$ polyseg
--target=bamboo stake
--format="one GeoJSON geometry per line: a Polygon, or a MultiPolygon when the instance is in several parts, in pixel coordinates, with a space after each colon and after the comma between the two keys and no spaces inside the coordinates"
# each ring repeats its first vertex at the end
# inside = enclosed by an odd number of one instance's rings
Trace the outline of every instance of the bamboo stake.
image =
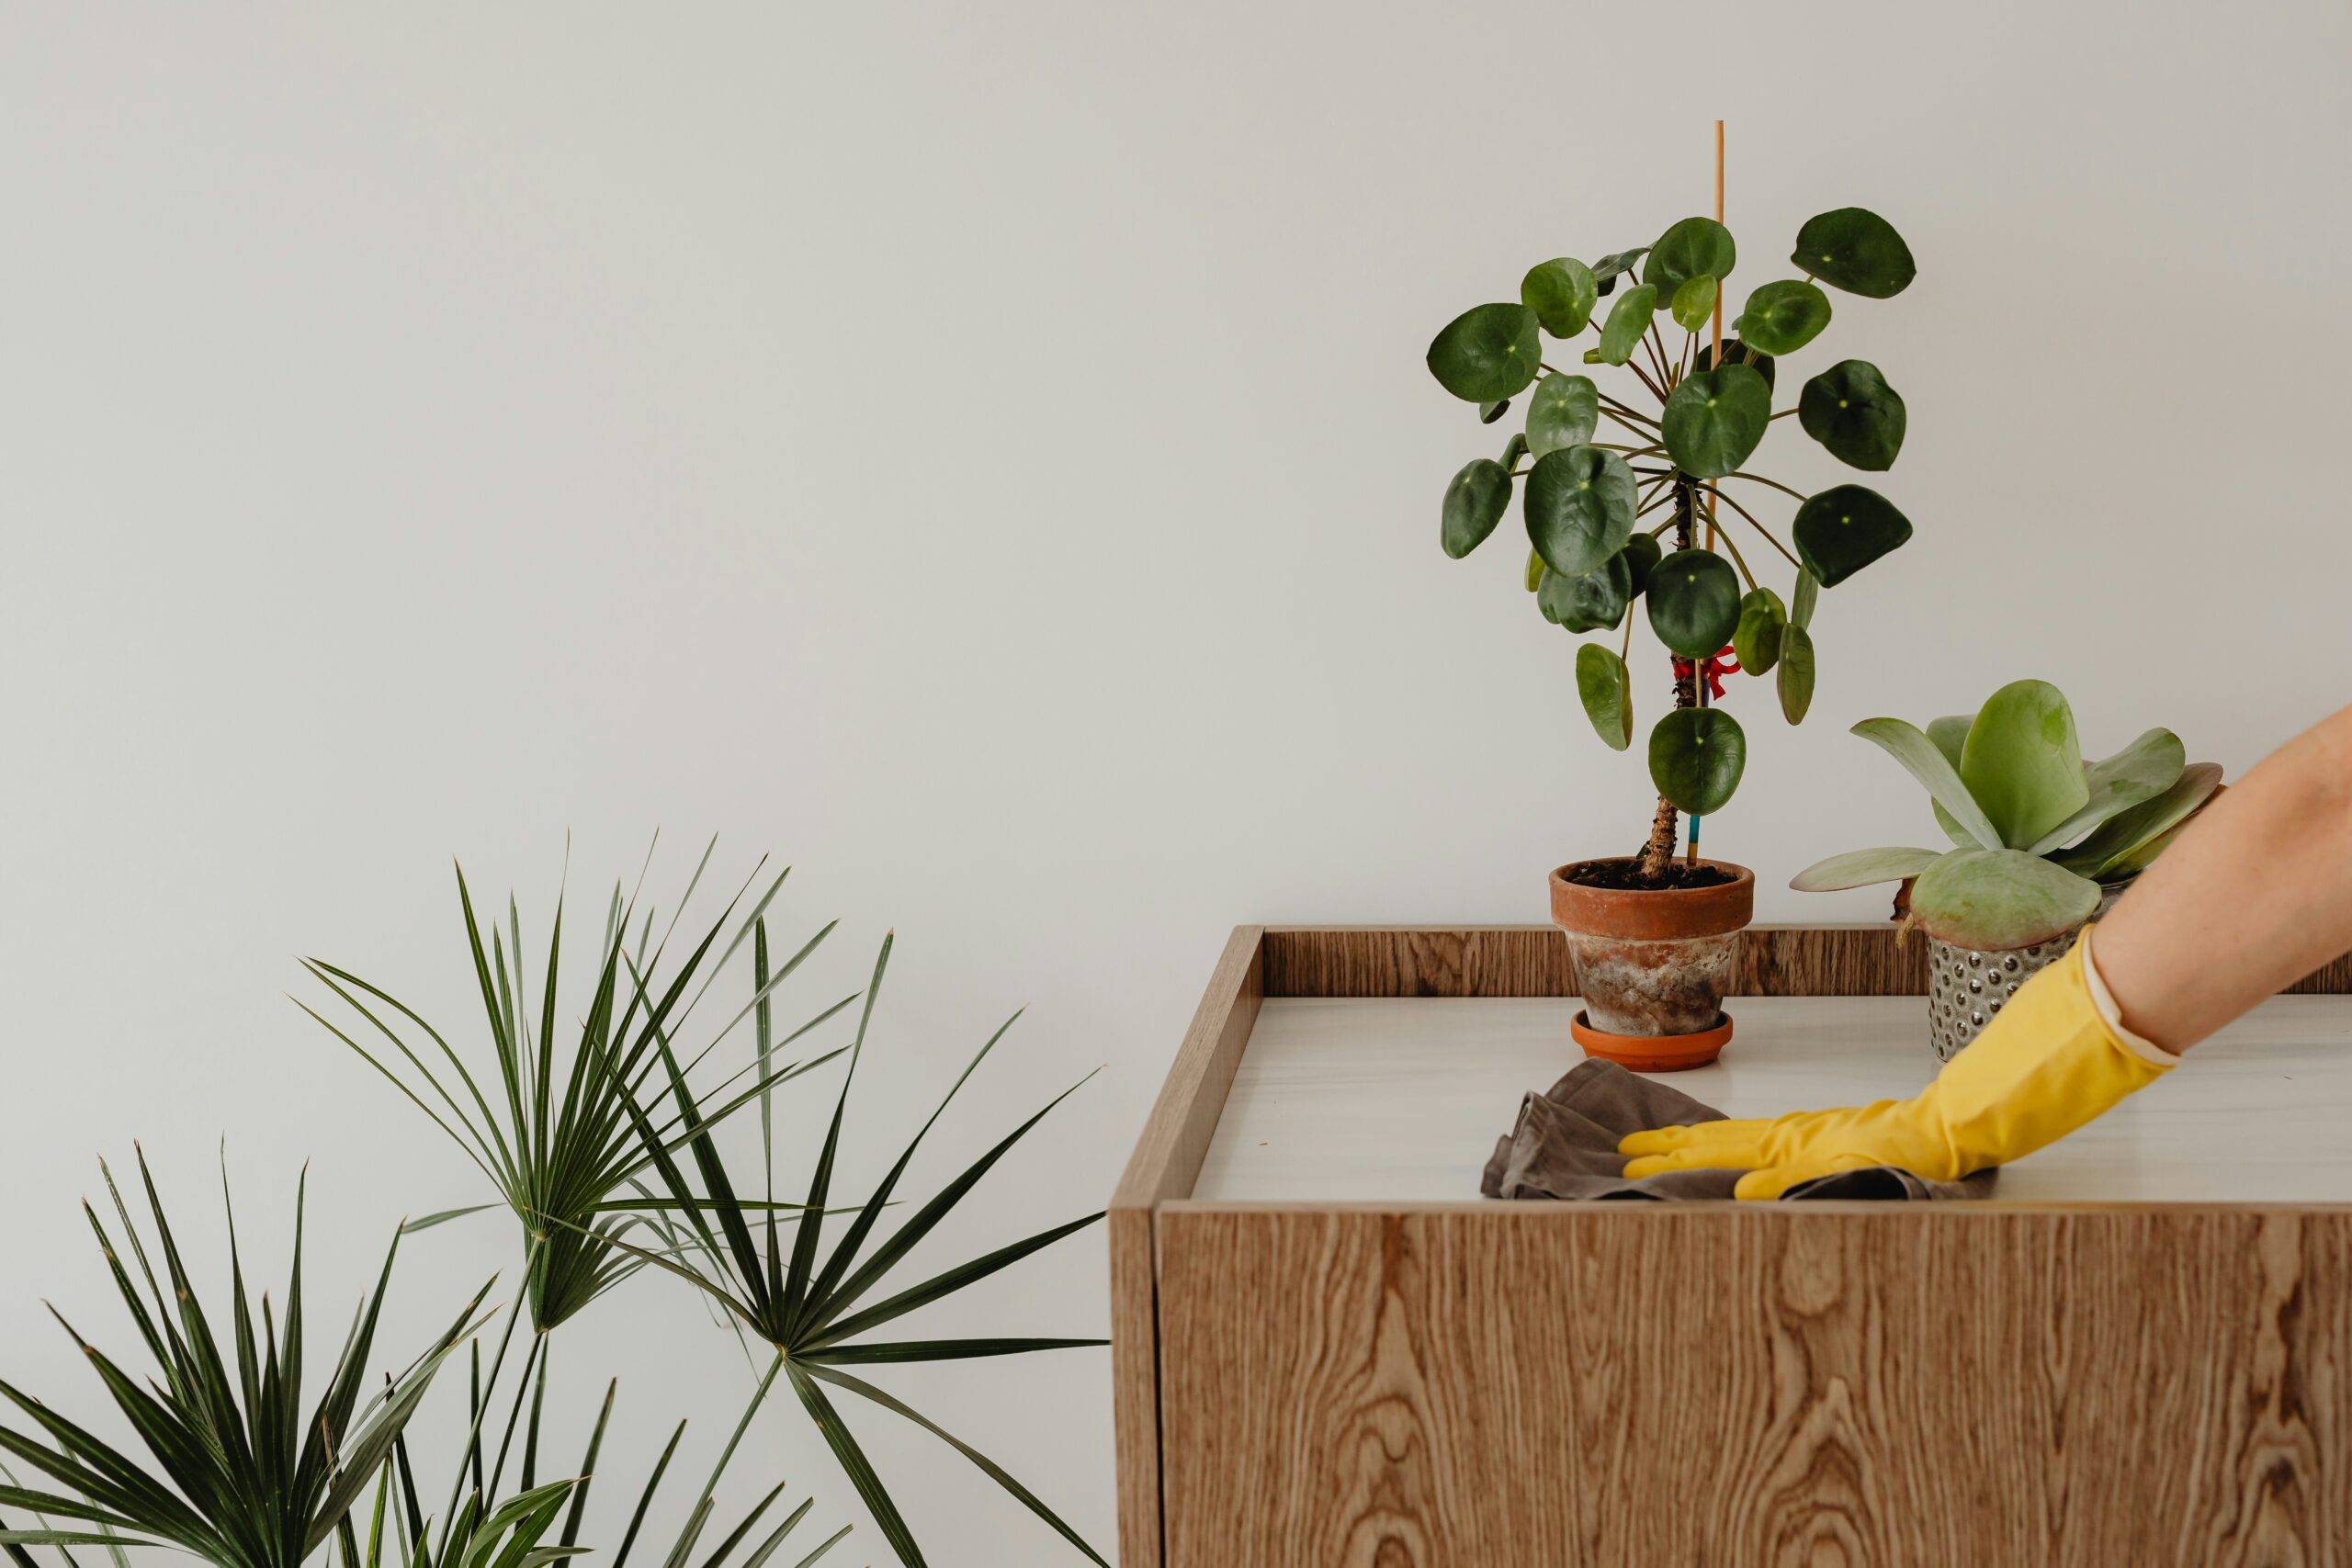
{"type": "MultiPolygon", "coordinates": [[[[1724,120],[1714,121],[1714,220],[1720,224],[1724,220],[1724,120]]],[[[1720,279],[1713,315],[1711,367],[1719,373],[1723,367],[1723,290],[1720,279]]],[[[1716,502],[1718,484],[1712,480],[1708,487],[1706,533],[1707,547],[1712,550],[1717,547],[1716,502]]],[[[1694,814],[1688,818],[1685,866],[1695,866],[1702,818],[1694,814]]],[[[1706,659],[1692,660],[1695,693],[1699,707],[1708,705],[1706,659]]]]}

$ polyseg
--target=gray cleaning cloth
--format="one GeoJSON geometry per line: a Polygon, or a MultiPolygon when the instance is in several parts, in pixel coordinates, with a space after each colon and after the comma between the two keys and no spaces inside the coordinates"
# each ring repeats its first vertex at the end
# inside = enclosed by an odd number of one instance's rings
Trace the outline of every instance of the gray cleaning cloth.
{"type": "MultiPolygon", "coordinates": [[[[1487,1198],[1665,1201],[1731,1198],[1741,1170],[1689,1168],[1632,1180],[1622,1175],[1627,1158],[1616,1152],[1621,1137],[1636,1131],[1720,1119],[1723,1113],[1657,1079],[1596,1058],[1578,1064],[1547,1091],[1525,1095],[1512,1133],[1499,1140],[1482,1177],[1481,1191],[1487,1198]]],[[[1997,1172],[1988,1169],[1954,1182],[1928,1180],[1905,1170],[1882,1167],[1833,1174],[1792,1186],[1783,1196],[1789,1200],[1859,1199],[1919,1201],[1988,1197],[1997,1172]]]]}

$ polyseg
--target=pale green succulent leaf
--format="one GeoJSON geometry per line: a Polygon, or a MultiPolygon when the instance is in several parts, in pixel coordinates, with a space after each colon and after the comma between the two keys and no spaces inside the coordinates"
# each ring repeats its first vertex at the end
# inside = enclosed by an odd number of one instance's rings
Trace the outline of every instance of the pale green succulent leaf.
{"type": "MultiPolygon", "coordinates": [[[[1968,731],[1958,773],[1969,794],[1999,835],[1995,846],[2026,850],[2088,803],[2090,790],[2086,782],[2074,716],[2064,694],[2046,681],[2022,680],[2003,686],[1988,699],[1968,731]]],[[[1946,804],[1973,832],[1974,824],[1946,804]]]]}
{"type": "Polygon", "coordinates": [[[1964,847],[1993,849],[2002,847],[1999,833],[1971,795],[1954,768],[1928,735],[1905,720],[1881,716],[1856,723],[1851,732],[1881,747],[1906,769],[1928,792],[1936,803],[1973,841],[1964,847]]]}
{"type": "Polygon", "coordinates": [[[2029,852],[2046,855],[2125,811],[2162,793],[2178,781],[2186,767],[2185,749],[2175,733],[2158,727],[2146,731],[2120,751],[2084,768],[2089,797],[2085,806],[2030,846],[2029,852]]]}
{"type": "Polygon", "coordinates": [[[1910,903],[1911,915],[1930,936],[1967,949],[2001,950],[2027,947],[2056,937],[2091,919],[2102,897],[2098,884],[2020,850],[1958,850],[1941,857],[1914,881],[1910,903]]]}
{"type": "Polygon", "coordinates": [[[1908,847],[1883,847],[1851,852],[1827,857],[1798,874],[1790,883],[1792,889],[1803,892],[1837,891],[1916,877],[1942,858],[1947,852],[1908,847]]]}
{"type": "Polygon", "coordinates": [[[2109,819],[2079,844],[2052,857],[2060,866],[2104,881],[2144,868],[2169,833],[2208,804],[2220,788],[2223,770],[2213,762],[2190,763],[2170,787],[2109,819]]]}

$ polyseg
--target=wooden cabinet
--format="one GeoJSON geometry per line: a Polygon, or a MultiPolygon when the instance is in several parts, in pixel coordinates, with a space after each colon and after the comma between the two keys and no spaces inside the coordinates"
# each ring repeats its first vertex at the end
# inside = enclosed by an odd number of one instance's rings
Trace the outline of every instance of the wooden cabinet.
{"type": "MultiPolygon", "coordinates": [[[[2005,1170],[1991,1201],[1951,1204],[1489,1203],[1476,1197],[1477,1170],[1527,1089],[1544,1088],[1572,1064],[1566,944],[1544,928],[1429,931],[1241,928],[1227,947],[1112,1207],[1111,1236],[1123,1564],[1153,1568],[1615,1564],[2338,1562],[2352,1556],[2352,1000],[2342,960],[2202,1046],[2185,1068],[2066,1142],[2005,1170]]],[[[1921,961],[1883,928],[1757,928],[1744,943],[1736,1038],[1721,1064],[1676,1082],[1736,1115],[1911,1093],[1936,1069],[1924,1040],[1921,961]]]]}

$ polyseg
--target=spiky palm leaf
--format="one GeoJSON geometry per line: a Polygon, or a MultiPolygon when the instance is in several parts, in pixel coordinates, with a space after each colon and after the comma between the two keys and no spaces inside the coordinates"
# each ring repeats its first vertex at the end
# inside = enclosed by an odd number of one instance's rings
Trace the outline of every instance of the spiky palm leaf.
{"type": "Polygon", "coordinates": [[[231,1209],[232,1330],[227,1356],[197,1296],[142,1154],[138,1166],[170,1289],[164,1290],[109,1170],[105,1182],[151,1303],[141,1293],[95,1210],[83,1205],[121,1296],[162,1375],[159,1382],[136,1381],[59,1317],[148,1451],[153,1470],[6,1382],[0,1391],[43,1436],[0,1425],[0,1449],[68,1491],[0,1486],[0,1505],[51,1517],[77,1528],[0,1530],[0,1542],[18,1549],[35,1545],[174,1546],[223,1568],[294,1568],[328,1540],[385,1461],[447,1355],[471,1332],[487,1284],[424,1354],[362,1405],[381,1303],[398,1248],[397,1235],[372,1291],[364,1300],[318,1404],[303,1414],[304,1331],[301,1264],[303,1197],[298,1190],[293,1258],[282,1330],[265,1294],[256,1324],[243,1278],[231,1209]]]}
{"type": "MultiPolygon", "coordinates": [[[[639,1261],[688,1280],[725,1310],[745,1332],[773,1347],[775,1366],[786,1369],[791,1387],[905,1565],[921,1568],[924,1556],[876,1470],[820,1385],[842,1388],[918,1424],[949,1443],[1091,1561],[1104,1562],[1053,1509],[984,1455],[842,1367],[862,1363],[940,1361],[1105,1344],[1095,1338],[968,1338],[876,1341],[862,1337],[917,1308],[944,1299],[1102,1217],[1100,1212],[1048,1229],[868,1303],[886,1276],[944,1220],[1003,1155],[1079,1085],[1074,1085],[1013,1130],[868,1250],[876,1228],[917,1149],[957,1092],[1019,1016],[999,1028],[964,1070],[828,1253],[821,1236],[848,1100],[892,947],[887,936],[878,953],[837,1102],[787,1248],[775,1220],[773,1136],[763,1139],[765,1200],[752,1200],[729,1173],[707,1121],[699,1116],[670,1043],[657,1030],[656,1045],[696,1175],[689,1179],[650,1110],[631,1096],[631,1120],[678,1220],[695,1244],[672,1257],[618,1243],[639,1261]]],[[[754,996],[763,1000],[775,987],[763,962],[763,936],[755,944],[754,996]]],[[[760,1050],[769,1049],[762,1019],[760,1050]]]]}
{"type": "MultiPolygon", "coordinates": [[[[483,1428],[511,1336],[511,1320],[486,1383],[478,1377],[472,1393],[472,1427],[459,1461],[447,1525],[437,1531],[417,1492],[408,1442],[403,1436],[379,1471],[365,1547],[350,1524],[343,1530],[343,1568],[535,1568],[586,1555],[596,1549],[581,1544],[582,1523],[617,1393],[617,1379],[609,1382],[576,1477],[539,1483],[540,1417],[547,1380],[546,1335],[536,1336],[535,1359],[526,1359],[494,1465],[483,1472],[483,1428]],[[504,1493],[506,1459],[527,1388],[530,1410],[514,1490],[504,1493]]],[[[701,1568],[763,1568],[812,1510],[814,1500],[808,1497],[763,1534],[755,1533],[786,1490],[781,1483],[763,1495],[701,1561],[701,1568]]],[[[709,1531],[716,1491],[760,1402],[756,1395],[731,1435],[663,1560],[666,1568],[684,1568],[709,1531]]],[[[638,1542],[646,1517],[687,1428],[683,1420],[673,1429],[636,1501],[617,1550],[605,1552],[615,1568],[625,1568],[638,1542]]],[[[843,1525],[792,1565],[808,1568],[851,1532],[843,1525]]]]}
{"type": "MultiPolygon", "coordinates": [[[[563,900],[558,895],[539,996],[530,998],[518,908],[511,896],[505,930],[492,921],[488,946],[460,867],[457,879],[471,964],[489,1025],[495,1074],[491,1094],[441,1033],[397,998],[344,968],[311,958],[304,965],[395,1053],[405,1072],[302,1001],[298,1004],[393,1084],[469,1156],[497,1189],[503,1202],[429,1215],[412,1229],[504,1206],[523,1225],[534,1326],[552,1329],[642,1266],[640,1258],[614,1245],[641,1226],[667,1232],[647,1211],[640,1177],[652,1165],[627,1109],[633,1089],[644,1087],[660,1064],[654,1043],[675,1041],[696,1003],[781,889],[790,868],[775,876],[714,959],[713,953],[761,870],[759,866],[684,960],[654,986],[626,986],[624,974],[658,975],[679,916],[654,941],[652,911],[636,915],[636,896],[610,895],[591,1005],[559,1065],[557,998],[563,936],[563,900]],[[420,1031],[430,1045],[412,1044],[409,1031],[420,1031]]],[[[775,1065],[764,1050],[756,1065],[685,1100],[694,1110],[655,1127],[655,1146],[682,1147],[685,1121],[717,1122],[831,1057],[775,1065]]],[[[768,996],[763,991],[684,1064],[689,1074],[768,996]]],[[[775,973],[768,988],[782,984],[834,929],[828,923],[775,973]]],[[[850,1005],[854,995],[818,1013],[776,1044],[787,1045],[850,1005]]],[[[678,906],[691,899],[711,858],[707,847],[678,906]]]]}

